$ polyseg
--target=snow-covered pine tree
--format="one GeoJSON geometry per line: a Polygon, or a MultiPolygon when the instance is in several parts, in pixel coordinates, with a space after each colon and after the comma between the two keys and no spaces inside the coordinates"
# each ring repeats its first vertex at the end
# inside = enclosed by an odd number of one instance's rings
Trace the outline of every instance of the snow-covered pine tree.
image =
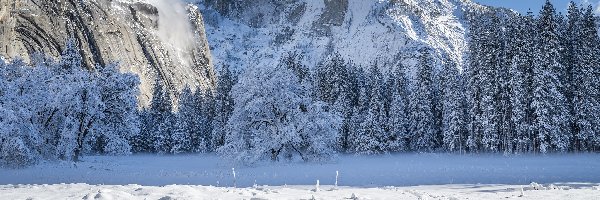
{"type": "Polygon", "coordinates": [[[359,140],[356,141],[359,145],[355,153],[364,154],[374,154],[387,152],[385,147],[384,147],[387,141],[384,142],[386,133],[384,128],[386,119],[384,108],[384,99],[382,91],[383,78],[376,65],[372,65],[368,74],[369,78],[368,80],[370,84],[369,101],[369,107],[366,112],[363,122],[361,124],[361,128],[363,132],[357,139],[359,140]]]}
{"type": "Polygon", "coordinates": [[[153,96],[152,96],[150,112],[149,116],[150,118],[148,126],[150,126],[149,138],[152,142],[152,151],[158,153],[169,153],[172,148],[171,140],[171,135],[173,131],[173,127],[175,122],[174,116],[172,110],[172,101],[170,95],[163,86],[162,82],[157,79],[154,86],[153,96]]]}
{"type": "Polygon", "coordinates": [[[389,127],[389,133],[386,141],[386,147],[390,152],[406,151],[410,148],[408,146],[410,137],[408,129],[409,125],[408,114],[408,101],[409,95],[408,84],[408,80],[405,73],[405,68],[403,65],[399,65],[391,76],[394,78],[391,90],[393,91],[388,120],[387,124],[389,127]]]}
{"type": "Polygon", "coordinates": [[[352,114],[353,103],[352,100],[354,93],[352,90],[351,85],[353,81],[350,76],[348,68],[346,69],[349,65],[345,65],[342,73],[344,73],[343,77],[344,81],[338,83],[340,84],[340,92],[332,107],[334,109],[331,111],[338,113],[342,118],[342,125],[341,125],[339,141],[337,141],[339,149],[342,150],[346,149],[348,146],[348,137],[350,130],[350,122],[352,114]]]}
{"type": "Polygon", "coordinates": [[[496,22],[500,28],[499,33],[499,50],[497,73],[497,101],[496,105],[499,117],[498,128],[498,139],[499,137],[498,151],[504,151],[504,153],[512,153],[513,145],[512,139],[514,138],[513,131],[514,127],[512,125],[511,117],[512,111],[511,105],[510,69],[511,63],[515,53],[511,48],[511,44],[514,43],[514,32],[508,32],[510,29],[510,20],[511,14],[507,14],[501,13],[496,22]]]}
{"type": "Polygon", "coordinates": [[[356,68],[356,76],[355,81],[357,93],[356,103],[353,109],[349,127],[350,129],[348,135],[348,146],[346,152],[357,153],[361,152],[360,149],[365,149],[361,146],[364,145],[359,138],[365,134],[365,130],[363,126],[362,126],[366,116],[369,109],[370,97],[369,98],[370,92],[370,84],[363,69],[359,67],[360,68],[356,68]]]}
{"type": "Polygon", "coordinates": [[[78,69],[82,67],[83,60],[80,53],[79,52],[78,42],[72,37],[68,39],[67,39],[64,50],[61,52],[61,56],[60,60],[58,64],[59,66],[56,70],[64,70],[68,72],[78,69]]]}
{"type": "Polygon", "coordinates": [[[432,151],[435,144],[435,133],[433,127],[432,95],[433,86],[432,81],[433,66],[432,66],[430,53],[428,49],[420,49],[419,61],[417,71],[416,83],[410,97],[410,124],[409,128],[411,135],[411,143],[410,145],[412,150],[421,152],[432,151]]]}
{"type": "Polygon", "coordinates": [[[482,70],[480,74],[481,102],[481,113],[478,117],[477,123],[480,123],[481,129],[481,135],[482,151],[498,152],[500,147],[499,128],[500,118],[500,114],[497,103],[498,103],[499,85],[499,69],[501,64],[500,55],[501,57],[500,34],[500,25],[497,13],[493,12],[487,15],[486,31],[484,33],[482,44],[482,49],[480,49],[481,58],[482,58],[480,67],[482,70]]]}
{"type": "Polygon", "coordinates": [[[600,77],[600,50],[598,46],[600,46],[600,40],[598,36],[596,17],[594,16],[592,7],[588,6],[584,13],[579,21],[580,31],[578,41],[578,46],[573,46],[574,50],[574,60],[578,65],[573,66],[572,73],[573,106],[574,112],[574,127],[573,150],[589,151],[598,150],[600,139],[600,102],[600,90],[598,81],[600,77]]]}
{"type": "Polygon", "coordinates": [[[153,141],[151,138],[151,131],[153,127],[151,124],[152,120],[149,108],[143,108],[138,112],[139,120],[139,133],[128,140],[130,144],[132,149],[131,149],[133,153],[152,152],[153,150],[153,141]]]}
{"type": "MultiPolygon", "coordinates": [[[[215,127],[214,122],[219,116],[216,115],[217,111],[216,95],[210,90],[204,90],[198,89],[193,93],[192,104],[192,109],[194,113],[198,114],[194,117],[189,117],[190,122],[190,129],[194,130],[191,131],[192,147],[191,152],[204,152],[215,151],[211,147],[215,146],[212,139],[215,127]]],[[[228,121],[229,116],[225,117],[228,121]]]]}
{"type": "MultiPolygon", "coordinates": [[[[446,81],[444,73],[445,73],[442,69],[434,68],[433,73],[433,81],[432,104],[433,122],[434,138],[434,142],[433,149],[437,150],[443,147],[443,117],[444,105],[443,98],[445,95],[446,90],[444,85],[446,81]]],[[[444,58],[440,59],[444,61],[444,58]]]]}
{"type": "Polygon", "coordinates": [[[443,103],[443,123],[442,127],[443,143],[443,148],[449,152],[462,152],[465,150],[463,142],[466,135],[465,112],[465,105],[466,98],[465,93],[463,90],[461,74],[456,66],[450,63],[445,63],[443,69],[445,78],[443,83],[444,89],[444,96],[442,97],[443,103]]]}
{"type": "MultiPolygon", "coordinates": [[[[574,102],[575,98],[574,96],[580,86],[574,78],[575,73],[578,73],[582,65],[581,61],[582,31],[582,16],[580,10],[574,2],[570,2],[567,9],[567,18],[561,27],[560,38],[562,48],[559,52],[561,53],[561,63],[564,68],[564,72],[560,78],[563,82],[563,86],[561,90],[565,98],[567,108],[570,116],[568,124],[569,131],[575,136],[577,135],[576,116],[576,112],[574,106],[576,103],[574,102]]],[[[575,143],[575,140],[571,141],[575,143]]]]}
{"type": "Polygon", "coordinates": [[[329,104],[329,105],[333,105],[338,98],[344,91],[348,81],[348,73],[346,70],[346,64],[342,57],[336,51],[330,58],[326,59],[324,63],[319,66],[316,71],[315,80],[317,92],[319,99],[329,104]]]}
{"type": "Polygon", "coordinates": [[[568,131],[568,111],[566,107],[566,102],[561,92],[562,84],[560,77],[564,69],[561,65],[559,51],[559,43],[557,33],[557,26],[555,10],[551,2],[547,0],[537,20],[537,25],[538,33],[536,39],[537,49],[534,67],[534,78],[533,83],[534,91],[533,106],[535,110],[535,117],[534,128],[537,133],[537,148],[540,152],[545,153],[554,150],[560,152],[568,150],[570,133],[568,131]]]}
{"type": "Polygon", "coordinates": [[[193,121],[198,117],[202,116],[195,107],[194,95],[189,86],[190,85],[186,85],[180,94],[178,104],[178,110],[175,115],[176,121],[173,128],[171,136],[172,143],[172,147],[169,152],[174,154],[191,152],[194,148],[192,141],[192,137],[195,132],[199,131],[192,126],[193,121]]]}
{"type": "Polygon", "coordinates": [[[511,19],[512,24],[507,32],[513,32],[513,42],[510,49],[515,52],[511,63],[509,72],[510,76],[509,80],[510,88],[511,115],[512,127],[512,144],[508,152],[521,153],[532,152],[532,134],[531,130],[532,126],[531,110],[532,88],[531,84],[533,75],[534,36],[535,34],[533,17],[530,12],[527,16],[517,16],[511,19]]]}
{"type": "Polygon", "coordinates": [[[469,13],[467,16],[471,24],[469,27],[469,32],[471,40],[469,43],[469,63],[464,73],[467,75],[468,79],[468,98],[467,100],[469,109],[467,121],[468,125],[468,133],[469,133],[466,146],[470,152],[477,152],[481,147],[482,128],[480,122],[482,110],[481,101],[481,83],[482,85],[481,75],[483,71],[481,66],[482,61],[482,57],[479,52],[483,49],[482,44],[484,40],[483,35],[485,26],[483,17],[480,17],[481,13],[469,13]]]}
{"type": "Polygon", "coordinates": [[[219,74],[216,91],[215,102],[215,110],[213,123],[213,129],[211,135],[211,150],[215,150],[224,144],[225,137],[226,131],[227,133],[226,126],[227,122],[229,119],[233,110],[234,105],[234,101],[231,96],[230,92],[233,86],[237,81],[235,77],[228,68],[230,67],[226,65],[222,67],[222,68],[219,74]]]}

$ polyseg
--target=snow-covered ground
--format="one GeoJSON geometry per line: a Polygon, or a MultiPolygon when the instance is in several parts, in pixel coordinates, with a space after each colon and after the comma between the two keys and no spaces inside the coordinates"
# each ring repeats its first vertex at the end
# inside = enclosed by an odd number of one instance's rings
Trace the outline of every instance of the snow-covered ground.
{"type": "Polygon", "coordinates": [[[157,199],[162,200],[185,199],[317,199],[384,199],[447,200],[470,199],[482,200],[501,199],[513,199],[576,200],[585,200],[598,199],[600,192],[597,187],[587,184],[566,184],[561,186],[537,188],[531,185],[526,186],[512,185],[447,185],[400,187],[379,187],[375,188],[349,187],[320,186],[316,192],[316,186],[262,186],[243,188],[204,186],[172,185],[163,186],[117,185],[60,184],[55,185],[10,185],[0,186],[0,198],[5,199],[90,199],[105,200],[114,199],[122,200],[133,199],[157,199]]]}
{"type": "Polygon", "coordinates": [[[320,199],[337,199],[350,198],[353,194],[361,199],[491,199],[518,198],[523,187],[524,195],[522,199],[592,199],[600,197],[600,155],[594,154],[575,155],[571,154],[546,156],[457,155],[445,154],[401,154],[381,156],[342,156],[335,162],[324,164],[294,162],[290,163],[265,163],[254,166],[234,166],[214,155],[192,155],[170,156],[140,155],[121,157],[97,156],[84,157],[80,163],[48,162],[24,169],[0,169],[0,199],[79,199],[83,198],[118,199],[197,199],[249,199],[253,198],[274,199],[309,199],[313,197],[320,199]],[[337,189],[331,190],[336,181],[336,170],[339,174],[337,189]],[[318,179],[321,186],[318,192],[313,191],[318,179]],[[232,168],[235,168],[236,177],[234,180],[232,168]],[[539,183],[544,186],[535,185],[531,182],[539,183]]]}

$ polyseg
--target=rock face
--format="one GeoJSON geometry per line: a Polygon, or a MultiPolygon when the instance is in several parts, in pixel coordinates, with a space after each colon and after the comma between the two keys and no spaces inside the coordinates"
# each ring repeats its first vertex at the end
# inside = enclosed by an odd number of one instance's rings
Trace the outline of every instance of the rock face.
{"type": "Polygon", "coordinates": [[[376,64],[385,72],[401,63],[405,66],[414,67],[418,49],[426,47],[434,50],[437,62],[450,60],[460,68],[465,65],[467,46],[467,32],[469,24],[466,18],[466,13],[484,8],[468,0],[280,0],[276,1],[270,0],[200,0],[198,4],[204,16],[208,39],[211,46],[213,58],[217,66],[229,65],[240,70],[257,65],[272,65],[278,63],[280,56],[290,52],[294,52],[303,56],[301,60],[308,66],[316,66],[330,55],[337,52],[346,60],[361,66],[368,66],[376,64]]]}
{"type": "Polygon", "coordinates": [[[85,65],[92,70],[98,65],[103,65],[115,62],[120,62],[122,71],[138,74],[142,82],[141,86],[140,105],[147,106],[151,97],[154,83],[165,84],[174,97],[186,85],[196,88],[212,91],[216,81],[204,28],[203,17],[195,6],[183,4],[177,0],[0,0],[0,55],[6,58],[22,57],[26,62],[32,53],[41,52],[58,57],[67,39],[72,37],[78,42],[85,65]]]}

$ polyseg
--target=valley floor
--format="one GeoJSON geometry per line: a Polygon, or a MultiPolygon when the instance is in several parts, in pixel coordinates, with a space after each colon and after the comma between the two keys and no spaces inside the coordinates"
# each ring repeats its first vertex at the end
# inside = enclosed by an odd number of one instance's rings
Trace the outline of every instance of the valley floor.
{"type": "Polygon", "coordinates": [[[378,156],[342,156],[334,162],[323,164],[295,162],[287,163],[263,163],[252,166],[237,166],[227,162],[214,155],[180,155],[174,156],[140,155],[118,157],[106,156],[85,156],[82,162],[46,162],[24,169],[0,169],[0,199],[190,199],[312,199],[348,199],[354,196],[360,199],[573,199],[597,199],[600,195],[600,154],[531,155],[515,156],[489,155],[415,154],[405,154],[378,156]],[[337,180],[339,187],[334,187],[336,180],[336,170],[339,174],[337,180]],[[320,183],[319,191],[315,191],[317,179],[320,183]],[[236,175],[234,179],[232,167],[236,175]]]}

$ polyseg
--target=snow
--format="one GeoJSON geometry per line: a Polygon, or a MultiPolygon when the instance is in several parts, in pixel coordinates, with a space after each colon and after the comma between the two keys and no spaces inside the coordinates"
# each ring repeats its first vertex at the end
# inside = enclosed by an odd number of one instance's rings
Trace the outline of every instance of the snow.
{"type": "Polygon", "coordinates": [[[280,55],[286,52],[297,52],[304,55],[303,64],[313,67],[336,51],[346,60],[350,60],[357,65],[368,67],[377,60],[385,72],[399,61],[409,65],[414,57],[411,52],[425,46],[435,49],[437,54],[447,54],[453,61],[457,63],[457,67],[462,68],[464,63],[463,55],[467,50],[465,23],[462,11],[471,7],[468,2],[450,1],[409,1],[407,6],[400,5],[394,6],[388,1],[372,1],[350,0],[343,21],[340,26],[328,26],[331,30],[330,34],[319,35],[314,26],[326,9],[323,1],[314,1],[302,0],[287,7],[292,7],[300,5],[305,5],[305,12],[300,15],[298,23],[294,23],[284,19],[288,10],[281,17],[274,13],[273,20],[267,20],[256,27],[251,27],[243,21],[254,18],[256,13],[262,13],[274,5],[262,1],[258,2],[251,7],[239,12],[240,17],[229,17],[218,14],[214,9],[207,7],[204,1],[197,3],[206,21],[206,31],[216,68],[226,65],[233,67],[234,71],[242,71],[253,66],[268,65],[277,65],[280,55]],[[287,40],[277,41],[276,37],[281,35],[287,29],[293,32],[287,40]]]}
{"type": "Polygon", "coordinates": [[[248,199],[252,198],[271,199],[311,199],[337,199],[350,198],[353,194],[360,199],[384,199],[392,197],[398,199],[495,199],[520,197],[522,187],[525,199],[592,199],[600,194],[600,161],[597,154],[528,156],[430,154],[405,154],[378,156],[340,156],[336,162],[324,164],[306,163],[298,161],[274,163],[269,162],[250,166],[235,166],[212,154],[171,156],[149,155],[119,156],[85,156],[80,163],[62,162],[46,162],[24,169],[0,169],[0,199],[98,199],[248,199]],[[318,193],[314,191],[318,180],[320,184],[318,193]],[[234,179],[232,167],[237,175],[234,179]],[[340,174],[336,180],[336,170],[340,174]],[[233,188],[234,181],[238,188],[233,188]]]}
{"type": "Polygon", "coordinates": [[[320,190],[315,189],[316,185],[292,186],[260,186],[245,188],[181,185],[154,186],[128,185],[100,185],[78,184],[32,185],[8,185],[0,186],[0,197],[4,199],[125,199],[158,199],[162,200],[173,199],[391,199],[424,199],[439,200],[472,199],[543,199],[547,200],[558,199],[568,199],[572,200],[597,198],[600,192],[594,184],[576,184],[572,183],[552,188],[541,188],[535,189],[533,185],[484,185],[480,184],[466,185],[436,185],[428,186],[367,188],[357,187],[337,187],[329,185],[320,185],[320,190]]]}

